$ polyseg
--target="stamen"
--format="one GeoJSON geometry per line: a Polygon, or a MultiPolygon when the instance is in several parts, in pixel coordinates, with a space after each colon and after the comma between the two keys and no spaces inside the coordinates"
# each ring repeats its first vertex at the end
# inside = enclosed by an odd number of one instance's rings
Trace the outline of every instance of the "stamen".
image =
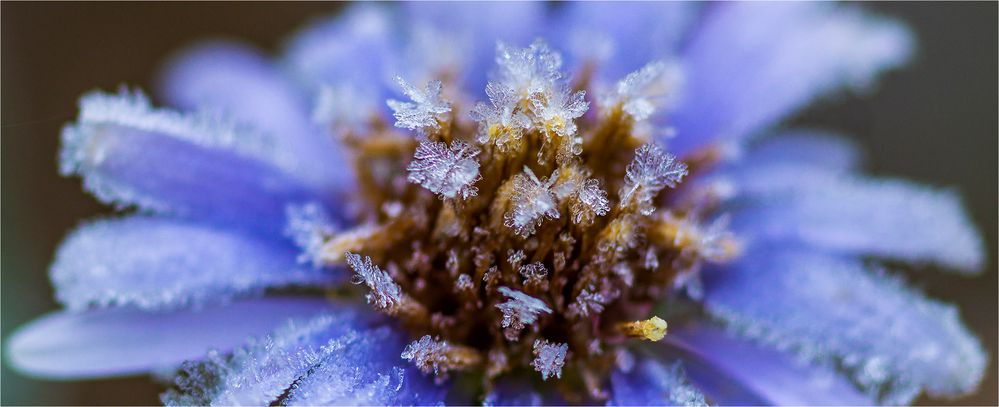
{"type": "Polygon", "coordinates": [[[618,330],[622,333],[628,336],[655,342],[663,339],[667,332],[667,322],[657,316],[654,316],[646,320],[636,321],[618,324],[618,330]]]}

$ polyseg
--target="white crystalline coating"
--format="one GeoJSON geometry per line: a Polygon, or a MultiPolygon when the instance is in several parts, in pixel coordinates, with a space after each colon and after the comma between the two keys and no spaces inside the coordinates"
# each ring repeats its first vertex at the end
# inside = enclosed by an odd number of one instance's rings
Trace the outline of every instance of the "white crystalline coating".
{"type": "Polygon", "coordinates": [[[330,217],[318,203],[309,203],[301,205],[290,205],[286,210],[287,223],[285,234],[292,239],[301,252],[297,259],[299,263],[310,263],[315,269],[323,265],[322,254],[322,246],[334,235],[336,228],[330,217]]]}
{"type": "Polygon", "coordinates": [[[533,345],[533,353],[536,357],[532,362],[532,366],[542,375],[543,381],[551,377],[561,378],[562,369],[564,365],[565,359],[568,349],[568,345],[564,343],[551,343],[544,339],[536,339],[533,345]]]}
{"type": "Polygon", "coordinates": [[[631,73],[617,83],[613,92],[604,96],[601,101],[604,108],[611,108],[620,104],[622,110],[637,121],[642,121],[647,119],[659,109],[668,105],[675,99],[677,91],[682,81],[682,75],[679,66],[659,61],[648,64],[637,71],[631,73]]]}
{"type": "Polygon", "coordinates": [[[598,314],[602,312],[604,308],[604,304],[608,302],[607,298],[601,293],[592,291],[589,289],[583,289],[576,298],[576,302],[571,306],[581,317],[586,317],[592,314],[598,314]]]}
{"type": "Polygon", "coordinates": [[[496,82],[489,82],[486,87],[486,92],[491,103],[478,102],[470,112],[470,116],[480,124],[478,140],[482,143],[488,142],[491,137],[490,133],[497,131],[502,131],[504,136],[493,141],[501,148],[506,141],[519,139],[525,130],[530,128],[532,124],[531,120],[519,107],[521,98],[514,89],[505,84],[496,82]]]}
{"type": "Polygon", "coordinates": [[[899,279],[867,265],[862,261],[832,254],[793,249],[778,245],[755,248],[752,256],[742,256],[738,262],[705,281],[704,308],[712,316],[727,323],[735,333],[792,353],[810,362],[830,364],[850,375],[854,383],[884,404],[908,404],[922,390],[933,396],[955,396],[973,391],[981,382],[989,360],[980,342],[962,323],[958,308],[928,298],[899,279]],[[780,295],[761,296],[761,291],[780,295]]]}
{"type": "Polygon", "coordinates": [[[687,166],[671,154],[667,153],[656,143],[650,143],[642,146],[636,150],[635,157],[627,167],[625,181],[619,194],[622,207],[626,207],[633,202],[637,204],[642,214],[649,215],[656,209],[652,203],[657,193],[666,187],[674,188],[687,173],[687,166]]]}
{"type": "Polygon", "coordinates": [[[548,276],[548,271],[542,262],[535,262],[522,266],[519,271],[522,276],[523,277],[528,280],[539,280],[543,279],[548,276]]]}
{"type": "Polygon", "coordinates": [[[525,172],[514,177],[514,190],[511,200],[512,208],[504,216],[504,225],[513,229],[521,236],[528,236],[534,233],[535,229],[545,218],[558,219],[560,215],[556,201],[551,189],[558,178],[557,171],[544,180],[539,180],[535,174],[525,165],[525,172]]]}
{"type": "Polygon", "coordinates": [[[446,364],[448,360],[447,351],[449,350],[449,346],[446,341],[432,338],[430,335],[424,335],[422,338],[407,345],[401,354],[401,358],[410,361],[419,369],[426,374],[432,372],[436,375],[439,375],[442,364],[446,364]]]}
{"type": "Polygon", "coordinates": [[[479,170],[479,164],[474,158],[481,152],[476,148],[460,140],[454,140],[449,149],[446,143],[426,140],[421,140],[415,152],[414,158],[407,168],[409,172],[408,178],[409,182],[416,183],[439,195],[443,198],[454,198],[459,196],[464,199],[477,195],[477,190],[472,184],[480,179],[479,170]]]}
{"type": "Polygon", "coordinates": [[[366,296],[368,303],[373,305],[380,310],[388,310],[397,306],[401,303],[403,295],[401,289],[385,271],[383,271],[377,266],[373,264],[370,257],[365,257],[362,262],[361,256],[353,253],[345,253],[347,263],[355,273],[351,281],[355,284],[359,284],[364,283],[369,287],[370,291],[366,296]]]}
{"type": "Polygon", "coordinates": [[[501,42],[497,43],[496,61],[498,68],[497,76],[500,82],[513,89],[521,99],[525,99],[534,93],[548,91],[563,77],[559,70],[562,64],[561,54],[551,50],[545,42],[539,39],[526,48],[513,47],[501,42]]]}
{"type": "Polygon", "coordinates": [[[395,126],[406,129],[423,131],[440,129],[440,121],[444,120],[444,115],[451,111],[450,103],[441,99],[442,84],[439,80],[429,81],[422,91],[414,87],[398,76],[397,83],[402,87],[404,94],[410,98],[413,102],[405,102],[391,99],[387,101],[388,106],[393,110],[396,121],[395,126]]]}
{"type": "Polygon", "coordinates": [[[541,313],[551,314],[552,310],[542,301],[516,290],[505,287],[498,287],[499,292],[508,298],[508,301],[495,305],[503,314],[502,327],[506,328],[511,327],[515,329],[522,329],[527,325],[533,324],[541,313]]]}
{"type": "Polygon", "coordinates": [[[604,216],[609,212],[610,208],[606,192],[600,188],[599,181],[595,179],[587,179],[576,193],[577,200],[570,204],[570,210],[573,214],[573,222],[577,224],[583,222],[585,218],[592,215],[599,216],[604,216]]]}
{"type": "Polygon", "coordinates": [[[566,85],[560,85],[545,92],[533,93],[530,98],[534,113],[543,126],[549,127],[563,137],[574,135],[577,131],[573,120],[585,114],[589,107],[589,103],[585,99],[585,91],[572,92],[566,85]]]}

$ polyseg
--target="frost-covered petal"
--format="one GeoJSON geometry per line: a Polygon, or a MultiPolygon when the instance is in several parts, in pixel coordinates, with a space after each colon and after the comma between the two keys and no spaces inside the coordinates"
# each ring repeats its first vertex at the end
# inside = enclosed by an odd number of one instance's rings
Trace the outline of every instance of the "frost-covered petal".
{"type": "MultiPolygon", "coordinates": [[[[983,243],[973,223],[964,210],[959,197],[953,191],[937,190],[902,181],[888,180],[867,180],[859,178],[839,176],[828,171],[799,166],[782,166],[754,172],[759,176],[756,180],[737,183],[743,202],[733,213],[733,229],[740,235],[756,241],[779,242],[799,242],[843,253],[855,253],[918,262],[932,262],[966,273],[981,272],[985,259],[983,243]]],[[[753,177],[754,170],[743,172],[742,177],[753,177]]]]}
{"type": "Polygon", "coordinates": [[[769,165],[777,163],[796,164],[814,166],[830,170],[841,170],[846,171],[858,169],[863,161],[863,155],[858,145],[845,136],[822,130],[798,129],[786,131],[778,135],[764,139],[749,148],[748,152],[739,160],[738,167],[749,167],[769,165]]]}
{"type": "Polygon", "coordinates": [[[704,276],[704,306],[709,314],[725,322],[741,335],[793,353],[804,359],[819,363],[833,364],[849,373],[855,382],[871,395],[889,404],[908,403],[922,390],[936,396],[955,396],[973,391],[981,380],[987,360],[980,343],[962,324],[956,308],[926,298],[897,279],[867,267],[859,260],[838,257],[802,249],[757,247],[737,264],[708,270],[704,276]]]}
{"type": "Polygon", "coordinates": [[[343,170],[344,161],[332,139],[324,134],[310,119],[311,112],[305,97],[283,76],[283,72],[256,50],[242,44],[217,41],[200,44],[184,51],[170,61],[164,70],[160,82],[161,93],[169,104],[182,110],[219,112],[250,126],[271,138],[278,157],[278,165],[322,188],[350,183],[349,172],[343,170]]]}
{"type": "Polygon", "coordinates": [[[736,338],[719,328],[703,322],[693,322],[686,324],[672,326],[662,352],[681,360],[690,380],[708,396],[710,402],[723,405],[874,405],[874,399],[864,395],[845,377],[827,366],[813,365],[795,359],[789,355],[736,338]]]}
{"type": "Polygon", "coordinates": [[[271,144],[251,130],[243,129],[211,116],[194,115],[153,108],[143,94],[108,94],[95,92],[81,98],[79,120],[63,128],[60,164],[63,175],[81,175],[85,187],[101,201],[122,207],[135,206],[142,210],[208,220],[279,233],[283,226],[285,205],[291,202],[317,199],[312,190],[274,165],[271,144]]]}
{"type": "Polygon", "coordinates": [[[705,20],[691,36],[692,41],[684,48],[685,73],[684,98],[670,122],[676,127],[678,137],[670,143],[675,152],[685,153],[718,138],[746,136],[775,123],[817,98],[843,87],[860,88],[869,85],[881,71],[901,65],[912,54],[913,42],[906,28],[897,22],[864,14],[858,8],[820,3],[736,3],[713,4],[705,20]]]}
{"type": "Polygon", "coordinates": [[[681,362],[665,365],[653,359],[647,359],[641,361],[627,372],[616,370],[610,374],[610,385],[611,399],[608,404],[616,406],[662,406],[666,405],[687,406],[706,406],[704,395],[696,388],[690,384],[681,362]]]}
{"type": "Polygon", "coordinates": [[[296,251],[285,242],[267,240],[204,225],[176,220],[136,216],[122,219],[97,221],[83,226],[70,234],[57,252],[51,271],[51,276],[58,300],[70,310],[84,310],[90,306],[130,306],[150,310],[181,307],[229,300],[233,298],[260,294],[267,288],[290,286],[309,286],[328,287],[342,279],[328,270],[315,269],[296,264],[296,251]]]}
{"type": "Polygon", "coordinates": [[[616,2],[595,1],[566,3],[556,24],[552,26],[550,34],[559,47],[567,51],[568,65],[577,69],[587,62],[596,62],[599,76],[608,81],[616,81],[652,61],[673,55],[688,29],[697,16],[700,6],[694,2],[616,2]]]}
{"type": "Polygon", "coordinates": [[[526,379],[509,375],[505,375],[498,379],[491,390],[484,396],[482,405],[487,406],[540,406],[546,404],[541,394],[536,391],[526,379]]]}
{"type": "Polygon", "coordinates": [[[211,352],[204,361],[186,364],[175,380],[175,387],[162,395],[162,400],[169,405],[265,405],[269,404],[296,405],[425,405],[438,403],[443,399],[446,388],[436,386],[413,369],[402,364],[398,356],[404,341],[403,336],[370,315],[345,306],[334,313],[295,320],[268,335],[251,340],[227,358],[211,352]]]}
{"type": "Polygon", "coordinates": [[[248,336],[265,334],[290,318],[303,317],[330,310],[333,304],[322,298],[270,298],[235,302],[227,305],[163,312],[147,312],[132,308],[113,308],[81,312],[59,311],[48,314],[21,328],[11,336],[6,345],[5,352],[11,365],[25,374],[53,379],[73,379],[138,374],[161,368],[175,366],[185,360],[200,357],[210,349],[225,351],[241,344],[248,336]]]}

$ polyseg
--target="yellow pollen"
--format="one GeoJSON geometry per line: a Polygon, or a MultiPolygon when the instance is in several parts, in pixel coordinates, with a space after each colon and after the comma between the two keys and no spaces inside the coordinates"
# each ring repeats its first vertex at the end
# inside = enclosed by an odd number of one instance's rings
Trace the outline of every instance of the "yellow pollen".
{"type": "Polygon", "coordinates": [[[618,329],[624,334],[630,337],[638,338],[654,342],[662,340],[665,336],[667,332],[667,322],[657,316],[654,316],[646,320],[637,321],[622,323],[618,325],[618,329]]]}

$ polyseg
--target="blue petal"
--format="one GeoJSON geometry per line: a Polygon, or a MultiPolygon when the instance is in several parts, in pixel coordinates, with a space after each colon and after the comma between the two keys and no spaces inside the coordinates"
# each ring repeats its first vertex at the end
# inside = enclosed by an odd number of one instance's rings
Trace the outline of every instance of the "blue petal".
{"type": "Polygon", "coordinates": [[[667,353],[673,353],[682,360],[691,380],[708,395],[711,402],[728,405],[873,405],[875,400],[862,394],[851,382],[829,367],[818,365],[809,365],[786,354],[737,339],[722,330],[703,322],[692,322],[671,327],[667,340],[667,353]]]}
{"type": "Polygon", "coordinates": [[[403,336],[388,326],[377,327],[380,320],[346,307],[337,313],[296,321],[263,338],[253,340],[226,359],[213,352],[205,361],[186,365],[176,380],[177,387],[165,393],[162,398],[167,405],[263,405],[279,403],[283,405],[397,405],[401,404],[418,405],[436,404],[443,400],[446,389],[435,385],[411,366],[405,366],[400,356],[404,341],[403,336]]]}
{"type": "MultiPolygon", "coordinates": [[[[287,66],[302,84],[312,89],[325,85],[334,86],[351,86],[362,96],[376,99],[377,105],[382,107],[386,89],[394,88],[393,74],[385,71],[387,66],[394,66],[398,45],[393,37],[397,23],[389,8],[381,5],[361,4],[351,6],[335,18],[321,21],[308,27],[295,35],[287,45],[284,58],[287,66]]],[[[373,102],[367,99],[366,104],[373,102]]]]}
{"type": "Polygon", "coordinates": [[[286,81],[279,69],[252,48],[240,44],[224,42],[209,42],[192,47],[175,57],[165,68],[160,81],[162,93],[168,103],[182,110],[220,112],[274,138],[274,147],[284,159],[280,164],[290,172],[320,187],[343,185],[350,182],[350,171],[343,171],[343,157],[332,140],[311,122],[309,106],[305,98],[295,90],[292,83],[286,81]]]}
{"type": "Polygon", "coordinates": [[[493,387],[485,396],[482,404],[485,406],[540,406],[546,404],[541,394],[536,391],[530,382],[524,378],[511,375],[506,375],[497,380],[493,387]]]}
{"type": "Polygon", "coordinates": [[[135,216],[128,218],[90,223],[74,231],[61,246],[51,269],[51,276],[58,300],[69,309],[80,312],[90,306],[131,306],[148,310],[183,307],[230,300],[234,297],[262,294],[266,288],[292,286],[310,286],[329,287],[338,281],[338,276],[327,270],[296,265],[296,251],[284,242],[269,241],[226,230],[182,221],[135,216]]]}
{"type": "Polygon", "coordinates": [[[933,262],[966,273],[980,272],[985,262],[984,245],[976,229],[965,212],[958,196],[952,191],[940,191],[901,181],[874,181],[838,175],[834,172],[797,165],[772,165],[744,171],[735,184],[740,187],[741,201],[739,208],[732,212],[734,230],[747,239],[762,242],[799,242],[843,253],[853,253],[918,262],[933,262]]]}
{"type": "Polygon", "coordinates": [[[25,374],[52,379],[74,379],[139,374],[166,367],[176,366],[184,360],[202,356],[211,348],[225,351],[242,343],[248,336],[265,334],[287,319],[311,315],[331,309],[332,304],[322,299],[273,298],[236,302],[221,306],[152,313],[130,308],[113,308],[78,313],[63,311],[51,313],[21,328],[10,337],[5,350],[11,365],[25,374]]]}
{"type": "Polygon", "coordinates": [[[709,314],[727,323],[742,336],[757,339],[771,346],[792,352],[804,359],[834,365],[845,371],[869,394],[889,404],[909,403],[922,389],[935,396],[953,396],[971,392],[976,388],[983,375],[987,359],[982,346],[962,324],[956,307],[936,302],[907,287],[899,280],[868,269],[860,261],[802,250],[756,247],[737,263],[729,267],[706,270],[704,283],[705,287],[704,305],[709,314]]]}
{"type": "Polygon", "coordinates": [[[64,175],[76,174],[83,177],[85,187],[101,201],[122,206],[135,206],[143,210],[244,226],[279,234],[283,226],[285,205],[291,202],[318,200],[312,191],[276,167],[277,158],[266,139],[206,116],[194,116],[152,108],[142,94],[117,94],[91,93],[81,98],[81,111],[77,122],[65,127],[62,134],[61,170],[64,175]]]}
{"type": "Polygon", "coordinates": [[[685,372],[680,362],[674,362],[671,366],[666,366],[656,360],[648,359],[643,359],[628,372],[616,370],[611,373],[611,399],[608,404],[616,406],[657,406],[667,405],[690,406],[703,406],[707,405],[703,394],[689,383],[685,372]]]}
{"type": "Polygon", "coordinates": [[[414,2],[405,4],[405,11],[416,24],[427,24],[439,31],[465,42],[467,48],[463,82],[468,90],[477,95],[484,95],[485,86],[488,75],[495,67],[496,42],[501,41],[518,46],[527,46],[536,36],[540,35],[545,26],[544,15],[544,5],[536,2],[414,2]]]}
{"type": "Polygon", "coordinates": [[[587,62],[597,63],[596,69],[600,77],[609,81],[615,81],[653,61],[674,57],[681,41],[696,18],[701,5],[694,2],[610,2],[597,1],[565,3],[557,21],[552,25],[549,34],[568,55],[568,65],[577,69],[587,62]]]}
{"type": "Polygon", "coordinates": [[[742,158],[740,168],[736,171],[741,171],[746,167],[752,167],[770,165],[776,163],[818,167],[829,170],[846,171],[855,170],[859,168],[863,158],[860,148],[852,141],[845,137],[827,131],[800,129],[788,131],[776,136],[763,139],[751,148],[750,152],[742,158]]]}
{"type": "Polygon", "coordinates": [[[774,124],[815,99],[843,87],[861,88],[870,85],[879,72],[904,64],[912,52],[913,41],[908,30],[897,22],[865,15],[859,9],[815,3],[774,3],[734,2],[713,5],[706,19],[692,36],[683,53],[686,77],[681,104],[673,117],[678,137],[670,142],[673,150],[682,154],[718,138],[746,136],[774,124]]]}

